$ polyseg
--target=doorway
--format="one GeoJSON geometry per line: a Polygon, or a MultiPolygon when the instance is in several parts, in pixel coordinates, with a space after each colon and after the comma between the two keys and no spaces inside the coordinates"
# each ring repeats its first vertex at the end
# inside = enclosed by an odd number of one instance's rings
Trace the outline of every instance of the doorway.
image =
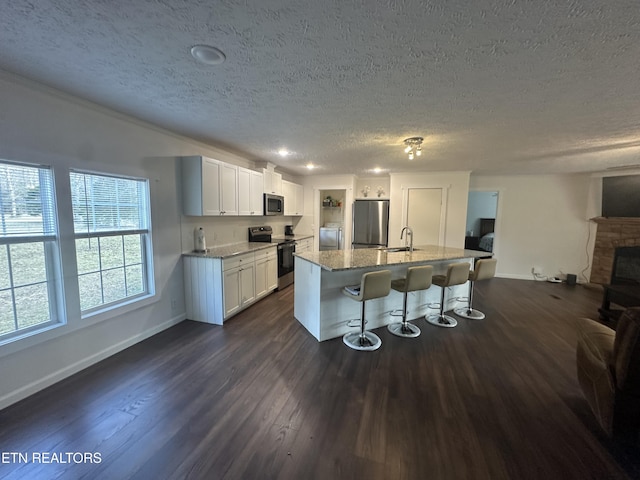
{"type": "Polygon", "coordinates": [[[345,209],[347,193],[346,189],[321,189],[319,192],[319,200],[320,208],[318,237],[319,241],[319,250],[340,250],[344,249],[345,235],[345,209]]]}
{"type": "Polygon", "coordinates": [[[495,248],[495,225],[498,207],[499,192],[495,191],[469,191],[468,199],[465,244],[465,248],[475,250],[493,252],[495,248]]]}

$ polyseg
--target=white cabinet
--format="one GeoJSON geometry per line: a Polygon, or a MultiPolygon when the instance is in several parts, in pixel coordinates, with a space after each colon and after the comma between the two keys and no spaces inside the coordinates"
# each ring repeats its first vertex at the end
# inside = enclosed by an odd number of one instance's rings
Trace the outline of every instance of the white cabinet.
{"type": "Polygon", "coordinates": [[[277,248],[267,249],[269,250],[256,252],[255,267],[255,282],[256,298],[260,298],[276,288],[277,288],[277,248]]]}
{"type": "Polygon", "coordinates": [[[182,189],[183,211],[185,215],[201,216],[206,215],[220,215],[221,209],[219,186],[221,173],[221,161],[199,156],[193,156],[182,158],[182,189]]]}
{"type": "Polygon", "coordinates": [[[295,215],[300,215],[300,216],[304,215],[304,189],[302,185],[295,184],[296,211],[295,215]]]}
{"type": "Polygon", "coordinates": [[[263,169],[263,189],[264,193],[269,193],[273,194],[282,195],[282,175],[272,170],[263,169]]]}
{"type": "Polygon", "coordinates": [[[302,253],[310,251],[314,250],[313,249],[313,237],[309,237],[311,238],[306,238],[301,240],[297,240],[296,243],[296,253],[302,253]]]}
{"type": "Polygon", "coordinates": [[[277,247],[273,245],[263,249],[222,259],[187,255],[183,257],[183,263],[186,307],[188,319],[221,325],[229,318],[277,288],[277,247]]]}
{"type": "Polygon", "coordinates": [[[219,187],[220,195],[221,215],[238,215],[238,166],[233,165],[221,162],[219,187]]]}
{"type": "Polygon", "coordinates": [[[245,216],[259,216],[263,215],[263,174],[259,172],[240,167],[238,167],[238,215],[245,216]]]}
{"type": "Polygon", "coordinates": [[[188,215],[198,216],[221,215],[238,215],[238,167],[221,161],[201,156],[182,157],[182,180],[183,214],[188,215]]]}
{"type": "Polygon", "coordinates": [[[284,180],[282,182],[282,190],[284,198],[284,215],[290,216],[303,215],[304,211],[304,197],[302,184],[300,185],[284,180]]]}

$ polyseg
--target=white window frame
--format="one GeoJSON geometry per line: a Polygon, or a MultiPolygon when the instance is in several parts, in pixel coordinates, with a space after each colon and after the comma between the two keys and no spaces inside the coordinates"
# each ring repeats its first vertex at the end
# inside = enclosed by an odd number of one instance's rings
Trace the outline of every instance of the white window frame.
{"type": "MultiPolygon", "coordinates": [[[[139,235],[141,239],[141,261],[143,285],[143,291],[137,294],[129,296],[125,296],[119,299],[82,310],[81,315],[83,319],[90,317],[127,305],[146,299],[154,295],[153,256],[152,252],[150,198],[149,179],[100,172],[72,169],[69,174],[85,175],[141,182],[144,186],[144,192],[142,200],[142,207],[146,228],[138,229],[121,229],[94,231],[74,232],[74,245],[78,239],[87,239],[94,240],[99,243],[101,239],[114,236],[139,235]]],[[[95,273],[100,273],[102,279],[102,273],[111,269],[109,268],[103,269],[100,263],[99,268],[95,273]]],[[[81,276],[87,274],[77,272],[78,283],[81,276]]],[[[101,286],[102,297],[104,301],[104,287],[101,286]]],[[[127,265],[121,267],[126,271],[127,265]]],[[[83,300],[79,298],[79,305],[83,300]]],[[[76,250],[76,262],[78,253],[76,250]]]]}
{"type": "MultiPolygon", "coordinates": [[[[52,216],[45,221],[51,223],[53,233],[49,234],[4,235],[4,228],[0,224],[0,248],[6,251],[8,263],[9,286],[1,289],[1,291],[10,291],[15,330],[0,334],[0,345],[46,330],[64,323],[66,317],[60,309],[62,304],[63,290],[60,260],[60,250],[54,173],[50,166],[11,161],[0,159],[0,164],[18,168],[22,167],[39,170],[40,174],[47,172],[51,188],[49,198],[43,198],[40,188],[40,204],[48,204],[48,208],[43,208],[42,214],[52,216]],[[45,259],[45,281],[22,285],[15,286],[10,250],[12,245],[23,245],[29,243],[42,243],[45,259]],[[49,320],[24,328],[18,328],[18,322],[15,289],[43,283],[47,284],[49,320]]],[[[0,213],[0,222],[4,222],[4,214],[0,213]]]]}

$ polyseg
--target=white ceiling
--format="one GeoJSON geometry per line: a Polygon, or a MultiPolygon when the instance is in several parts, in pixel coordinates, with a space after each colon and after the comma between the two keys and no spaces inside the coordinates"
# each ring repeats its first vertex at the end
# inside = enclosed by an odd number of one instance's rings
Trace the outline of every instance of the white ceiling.
{"type": "Polygon", "coordinates": [[[376,166],[391,172],[459,170],[492,173],[531,173],[594,171],[640,163],[640,7],[637,0],[439,0],[435,1],[395,0],[11,0],[0,5],[0,64],[1,68],[189,136],[219,145],[253,160],[267,160],[296,175],[306,175],[309,161],[321,167],[310,173],[349,173],[365,175],[376,166]],[[228,61],[213,68],[199,64],[188,53],[194,44],[213,44],[225,53],[228,61]],[[424,155],[410,162],[403,152],[402,139],[418,135],[425,137],[424,155]],[[283,146],[295,153],[283,159],[276,152],[283,146]]]}

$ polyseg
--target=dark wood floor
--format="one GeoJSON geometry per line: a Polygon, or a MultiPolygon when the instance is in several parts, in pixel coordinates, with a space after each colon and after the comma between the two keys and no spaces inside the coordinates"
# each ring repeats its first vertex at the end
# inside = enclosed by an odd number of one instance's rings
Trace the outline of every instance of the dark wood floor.
{"type": "Polygon", "coordinates": [[[0,452],[100,452],[101,464],[0,464],[0,478],[168,479],[172,478],[233,479],[601,479],[640,478],[640,452],[617,444],[602,436],[577,383],[575,371],[575,318],[582,316],[596,318],[601,293],[586,288],[527,281],[495,279],[477,284],[476,305],[488,315],[484,321],[461,320],[455,329],[442,329],[417,321],[423,333],[416,339],[393,338],[385,329],[376,330],[384,342],[377,352],[356,352],[345,348],[340,338],[319,344],[292,318],[293,288],[275,293],[221,327],[186,321],[0,412],[0,452]]]}

